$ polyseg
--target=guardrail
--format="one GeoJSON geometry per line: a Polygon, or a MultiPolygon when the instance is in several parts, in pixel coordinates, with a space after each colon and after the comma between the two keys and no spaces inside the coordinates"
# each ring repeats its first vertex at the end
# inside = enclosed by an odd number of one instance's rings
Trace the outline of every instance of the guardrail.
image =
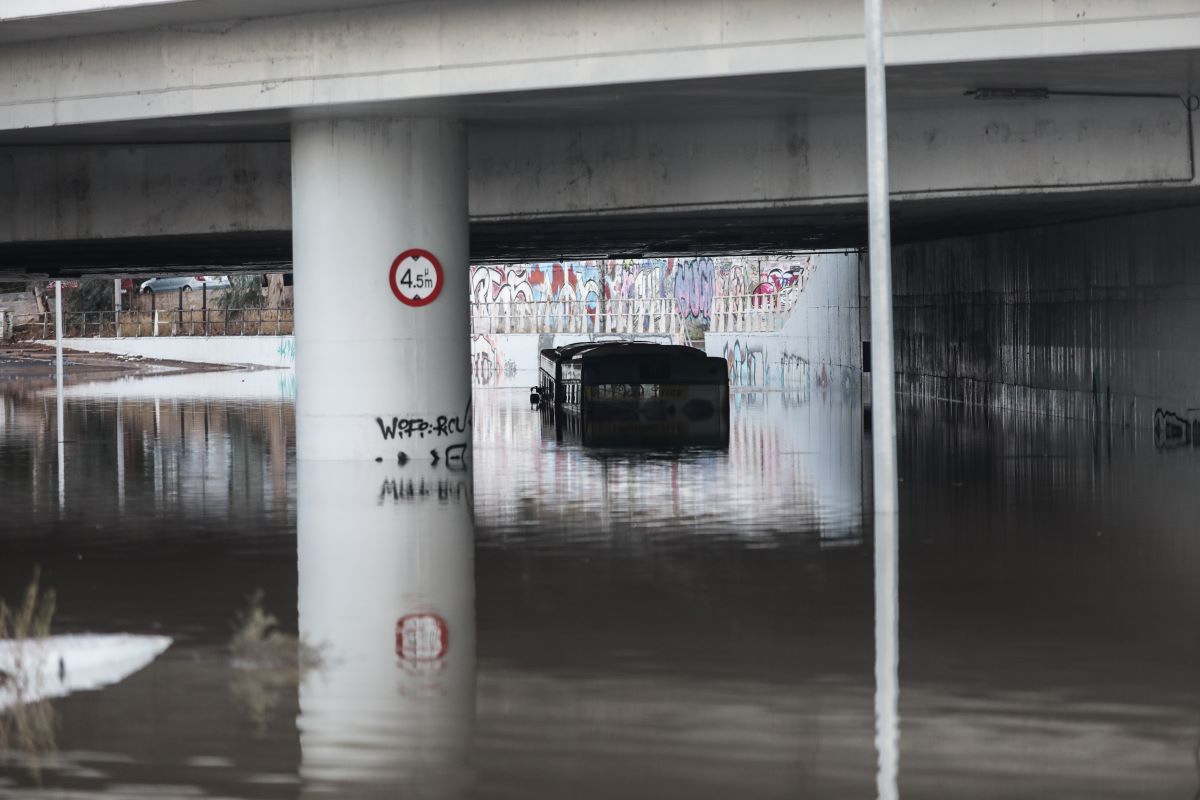
{"type": "Polygon", "coordinates": [[[712,307],[709,330],[713,332],[769,332],[781,329],[795,303],[797,292],[785,290],[780,293],[714,297],[712,307]]]}
{"type": "Polygon", "coordinates": [[[678,334],[684,332],[684,320],[677,314],[675,298],[617,298],[607,300],[603,305],[581,301],[471,302],[471,334],[538,333],[643,333],[678,334]]]}
{"type": "MultiPolygon", "coordinates": [[[[111,311],[63,312],[63,337],[207,336],[289,335],[294,332],[293,310],[289,308],[249,308],[224,310],[211,309],[169,309],[150,311],[111,311]]],[[[26,314],[0,313],[0,338],[27,340],[52,338],[56,336],[54,315],[50,313],[26,314]]]]}

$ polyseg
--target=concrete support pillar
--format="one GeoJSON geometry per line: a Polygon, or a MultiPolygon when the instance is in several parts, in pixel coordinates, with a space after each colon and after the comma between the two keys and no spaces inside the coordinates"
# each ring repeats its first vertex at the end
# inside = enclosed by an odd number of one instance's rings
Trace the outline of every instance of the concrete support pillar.
{"type": "Polygon", "coordinates": [[[468,223],[465,127],[454,121],[369,118],[298,122],[292,128],[293,220],[297,394],[297,450],[299,459],[464,462],[471,435],[469,356],[468,223]]]}

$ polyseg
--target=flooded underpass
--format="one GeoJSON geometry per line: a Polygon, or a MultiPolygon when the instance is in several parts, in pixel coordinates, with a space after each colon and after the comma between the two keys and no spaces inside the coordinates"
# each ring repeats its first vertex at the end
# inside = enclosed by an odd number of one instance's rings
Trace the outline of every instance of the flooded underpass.
{"type": "MultiPolygon", "coordinates": [[[[0,794],[6,797],[872,797],[876,791],[877,673],[869,434],[857,388],[733,393],[729,449],[646,452],[591,449],[557,441],[520,389],[476,389],[471,464],[295,464],[293,385],[282,371],[154,375],[67,386],[63,470],[58,469],[54,390],[14,381],[0,389],[0,596],[14,605],[35,573],[56,596],[53,633],[123,633],[172,637],[172,646],[124,679],[5,709],[0,794]],[[278,628],[240,651],[235,641],[270,615],[278,628]],[[311,657],[278,659],[271,648],[289,641],[311,657]]],[[[1154,433],[900,399],[900,483],[898,772],[901,797],[1194,797],[1200,787],[1199,492],[1200,452],[1155,442],[1154,433]]]]}

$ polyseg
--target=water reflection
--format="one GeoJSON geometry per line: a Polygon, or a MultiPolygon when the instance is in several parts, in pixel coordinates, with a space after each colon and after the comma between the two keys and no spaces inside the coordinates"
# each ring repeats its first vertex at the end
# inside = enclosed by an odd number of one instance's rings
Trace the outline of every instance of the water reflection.
{"type": "Polygon", "coordinates": [[[553,428],[545,428],[519,392],[496,391],[475,409],[478,504],[482,510],[480,538],[489,546],[497,536],[504,544],[555,548],[606,546],[632,541],[658,548],[735,540],[771,548],[797,536],[812,537],[825,547],[861,545],[864,483],[863,437],[860,406],[848,398],[825,398],[807,402],[798,396],[775,393],[735,393],[729,450],[635,451],[556,444],[553,428]]]}
{"type": "Polygon", "coordinates": [[[263,532],[284,527],[291,533],[294,469],[288,458],[294,450],[294,414],[291,402],[281,402],[276,378],[267,373],[232,372],[174,375],[67,386],[64,390],[63,442],[59,442],[55,420],[57,399],[54,388],[27,388],[16,382],[0,383],[0,400],[6,408],[0,431],[0,505],[5,511],[4,535],[10,539],[54,534],[70,537],[149,537],[180,536],[214,530],[213,523],[239,526],[244,519],[261,519],[265,523],[254,527],[263,532]]]}
{"type": "MultiPolygon", "coordinates": [[[[1199,538],[1200,462],[1193,449],[1155,449],[1152,436],[1123,431],[1098,439],[1091,428],[1026,416],[964,413],[954,407],[905,403],[900,406],[902,535],[889,550],[863,517],[864,458],[861,408],[838,392],[738,394],[727,453],[593,452],[545,439],[522,391],[489,390],[476,395],[475,495],[408,467],[372,464],[346,471],[294,466],[291,399],[274,384],[181,388],[161,375],[141,384],[66,388],[66,510],[58,515],[53,392],[0,388],[0,596],[22,587],[35,563],[59,593],[63,632],[124,630],[172,635],[177,644],[126,682],[53,701],[60,750],[43,767],[45,786],[66,795],[262,797],[434,794],[475,796],[906,797],[1191,797],[1198,787],[1194,754],[1200,722],[1199,538]],[[258,587],[283,629],[332,644],[331,669],[279,689],[255,716],[255,699],[230,691],[229,621],[258,587]],[[873,545],[896,558],[877,566],[873,545]]],[[[0,795],[37,797],[24,771],[0,756],[0,795]]]]}
{"type": "Polygon", "coordinates": [[[878,800],[896,800],[899,796],[898,786],[899,754],[899,596],[898,587],[899,517],[892,513],[877,513],[874,518],[875,641],[875,742],[878,764],[876,785],[878,800]]]}
{"type": "Polygon", "coordinates": [[[326,665],[301,683],[299,728],[305,793],[355,797],[419,791],[422,796],[455,796],[468,785],[467,758],[474,718],[476,673],[472,499],[470,474],[411,462],[405,467],[336,462],[301,461],[298,470],[299,625],[302,638],[323,646],[326,665]]]}

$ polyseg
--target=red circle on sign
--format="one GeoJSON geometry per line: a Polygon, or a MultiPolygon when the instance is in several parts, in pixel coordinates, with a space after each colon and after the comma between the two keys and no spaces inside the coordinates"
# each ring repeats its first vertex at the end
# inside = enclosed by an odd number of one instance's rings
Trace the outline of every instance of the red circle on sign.
{"type": "Polygon", "coordinates": [[[440,262],[433,254],[426,250],[418,248],[412,248],[401,253],[392,263],[389,274],[389,284],[394,295],[404,304],[415,307],[427,305],[435,300],[441,292],[443,283],[443,271],[440,262]],[[408,259],[416,260],[423,259],[433,266],[434,274],[433,286],[428,295],[423,297],[417,296],[408,296],[397,282],[397,274],[403,262],[408,259]]]}

